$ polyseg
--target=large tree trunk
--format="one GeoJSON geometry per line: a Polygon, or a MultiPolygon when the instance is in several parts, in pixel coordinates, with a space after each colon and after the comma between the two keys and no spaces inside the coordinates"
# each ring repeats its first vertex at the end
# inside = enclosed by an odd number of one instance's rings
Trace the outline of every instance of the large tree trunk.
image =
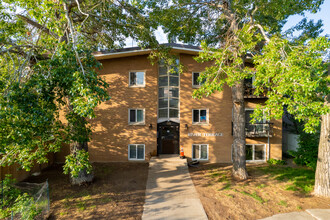
{"type": "MultiPolygon", "coordinates": [[[[314,194],[318,196],[321,196],[330,198],[330,113],[327,114],[322,116],[321,126],[321,130],[319,146],[318,153],[317,167],[316,171],[315,180],[314,194]]],[[[327,103],[328,106],[330,106],[330,103],[327,103]]]]}
{"type": "MultiPolygon", "coordinates": [[[[71,184],[74,185],[81,185],[86,184],[92,182],[94,177],[93,173],[87,173],[86,170],[81,170],[83,171],[80,171],[77,177],[71,177],[71,184]]],[[[86,142],[81,143],[75,142],[70,145],[70,152],[71,154],[75,154],[79,151],[82,150],[86,150],[84,151],[88,152],[88,143],[86,142]]]]}
{"type": "MultiPolygon", "coordinates": [[[[75,135],[77,137],[81,137],[75,140],[82,140],[86,139],[87,140],[86,136],[88,136],[89,135],[86,127],[86,120],[85,118],[80,116],[75,113],[73,113],[76,120],[75,123],[70,125],[71,129],[71,134],[75,135]]],[[[93,181],[94,176],[92,172],[88,174],[86,170],[86,169],[80,171],[77,177],[72,177],[71,175],[71,184],[74,185],[80,185],[89,183],[93,181]]],[[[79,151],[83,150],[88,153],[88,142],[86,141],[82,142],[74,141],[70,144],[70,154],[72,155],[76,155],[79,151]]],[[[73,108],[69,103],[69,110],[73,112],[73,108]]]]}
{"type": "Polygon", "coordinates": [[[243,180],[249,178],[246,170],[246,163],[245,140],[245,118],[244,95],[244,90],[243,85],[244,81],[242,80],[232,87],[233,114],[233,176],[243,180]]]}

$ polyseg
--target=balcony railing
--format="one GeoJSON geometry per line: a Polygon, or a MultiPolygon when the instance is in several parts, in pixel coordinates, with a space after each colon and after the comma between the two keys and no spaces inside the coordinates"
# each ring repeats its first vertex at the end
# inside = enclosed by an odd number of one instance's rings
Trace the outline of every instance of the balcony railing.
{"type": "Polygon", "coordinates": [[[245,128],[246,137],[272,137],[273,133],[273,123],[267,122],[263,123],[256,123],[254,124],[246,123],[245,128]]]}
{"type": "Polygon", "coordinates": [[[244,86],[244,98],[267,98],[266,94],[267,90],[267,89],[268,88],[264,89],[264,93],[263,94],[255,95],[255,90],[256,90],[252,85],[251,83],[245,83],[244,86]]]}

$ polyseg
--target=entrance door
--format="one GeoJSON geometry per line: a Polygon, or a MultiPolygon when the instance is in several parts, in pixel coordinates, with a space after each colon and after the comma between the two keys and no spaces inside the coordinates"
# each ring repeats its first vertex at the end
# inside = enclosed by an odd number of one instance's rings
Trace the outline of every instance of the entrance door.
{"type": "Polygon", "coordinates": [[[158,144],[157,148],[158,154],[179,154],[179,124],[174,122],[169,121],[167,122],[163,122],[158,124],[157,130],[158,136],[157,144],[158,144]]]}

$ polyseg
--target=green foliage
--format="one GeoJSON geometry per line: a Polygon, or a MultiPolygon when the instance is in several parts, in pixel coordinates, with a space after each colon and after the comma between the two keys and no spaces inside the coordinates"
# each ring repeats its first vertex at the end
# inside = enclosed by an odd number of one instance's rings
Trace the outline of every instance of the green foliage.
{"type": "Polygon", "coordinates": [[[27,194],[28,193],[23,193],[13,185],[16,181],[17,180],[11,178],[11,175],[6,175],[6,176],[2,183],[3,185],[3,204],[1,204],[0,214],[0,218],[3,219],[9,217],[10,217],[12,211],[14,215],[19,214],[21,217],[21,219],[25,219],[32,220],[40,213],[40,210],[37,208],[35,203],[33,197],[27,194]]]}
{"type": "Polygon", "coordinates": [[[305,165],[313,169],[313,170],[317,170],[316,169],[318,154],[318,148],[320,136],[320,127],[315,131],[317,132],[313,133],[300,132],[298,142],[299,147],[298,147],[297,151],[289,151],[290,155],[295,157],[294,162],[299,165],[305,165]]]}
{"type": "MultiPolygon", "coordinates": [[[[139,41],[140,46],[150,46],[155,47],[157,43],[153,31],[157,26],[146,17],[146,2],[125,0],[118,3],[106,0],[101,2],[94,0],[81,1],[45,0],[36,1],[26,0],[5,0],[0,3],[0,159],[1,166],[17,163],[25,170],[29,170],[36,163],[47,163],[47,153],[59,151],[63,142],[68,144],[85,143],[90,140],[91,128],[86,118],[95,118],[94,110],[100,103],[109,99],[107,83],[96,74],[101,65],[90,52],[100,48],[114,49],[123,46],[127,36],[139,41]],[[63,124],[58,117],[61,110],[64,114],[67,123],[63,124]]],[[[73,154],[67,158],[68,164],[65,169],[73,169],[67,172],[76,175],[79,169],[90,170],[87,151],[73,154]]]]}
{"type": "Polygon", "coordinates": [[[65,164],[63,168],[65,174],[71,174],[71,176],[76,177],[78,177],[80,171],[84,170],[85,171],[89,174],[90,173],[92,169],[92,165],[89,162],[89,153],[83,150],[79,150],[74,154],[67,155],[66,158],[65,164]]]}
{"type": "Polygon", "coordinates": [[[285,165],[286,163],[287,162],[283,160],[279,160],[271,158],[272,159],[270,159],[266,162],[271,165],[285,165]]]}
{"type": "Polygon", "coordinates": [[[272,111],[269,117],[276,118],[281,118],[283,113],[283,106],[287,105],[287,111],[297,120],[305,124],[304,132],[315,132],[320,123],[320,116],[330,112],[329,106],[324,105],[324,96],[330,93],[330,88],[326,85],[329,81],[327,70],[328,64],[322,61],[330,46],[330,41],[325,36],[310,40],[305,44],[296,45],[275,35],[268,44],[264,47],[262,55],[255,56],[256,67],[257,71],[255,77],[256,94],[266,92],[269,98],[261,109],[272,111]],[[264,88],[272,88],[268,91],[264,91],[264,88]]]}

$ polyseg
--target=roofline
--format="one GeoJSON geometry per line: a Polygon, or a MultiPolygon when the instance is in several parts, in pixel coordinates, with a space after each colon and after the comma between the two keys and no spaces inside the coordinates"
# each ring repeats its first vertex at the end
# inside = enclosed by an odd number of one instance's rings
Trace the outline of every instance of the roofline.
{"type": "MultiPolygon", "coordinates": [[[[152,50],[153,49],[139,49],[137,50],[127,51],[117,52],[113,52],[102,54],[94,54],[94,57],[98,60],[110,59],[115,58],[125,57],[139,55],[149,54],[152,50]]],[[[172,52],[180,53],[184,53],[188,54],[197,55],[203,50],[199,49],[193,49],[187,48],[177,47],[173,46],[175,47],[171,47],[172,52]]]]}

